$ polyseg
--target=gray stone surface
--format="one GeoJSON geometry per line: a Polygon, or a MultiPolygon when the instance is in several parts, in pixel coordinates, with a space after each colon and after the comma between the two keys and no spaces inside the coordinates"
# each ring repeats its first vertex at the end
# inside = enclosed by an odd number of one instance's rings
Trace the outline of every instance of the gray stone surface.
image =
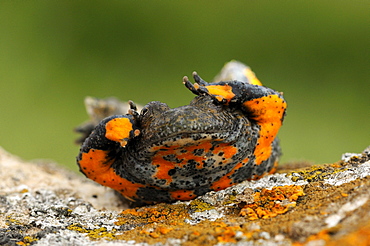
{"type": "MultiPolygon", "coordinates": [[[[96,184],[82,176],[66,170],[49,161],[25,162],[0,148],[0,245],[16,245],[21,242],[25,245],[146,245],[143,241],[139,243],[128,237],[123,240],[118,238],[127,231],[133,231],[141,226],[134,221],[122,225],[116,223],[119,219],[121,211],[127,209],[128,205],[119,198],[114,191],[96,184]]],[[[249,204],[254,202],[254,195],[264,189],[291,185],[304,187],[305,191],[311,189],[313,184],[327,187],[335,192],[345,185],[356,182],[363,186],[361,193],[345,194],[341,191],[346,200],[328,200],[329,205],[322,218],[309,214],[303,216],[295,224],[295,230],[301,229],[300,234],[271,231],[258,231],[264,226],[262,222],[247,225],[259,232],[257,238],[253,239],[247,237],[244,231],[236,230],[233,240],[228,244],[235,245],[290,245],[294,242],[300,242],[307,245],[324,245],[329,241],[318,237],[316,241],[308,237],[320,231],[341,226],[335,234],[346,236],[351,230],[342,229],[348,224],[342,224],[346,221],[356,224],[356,217],[370,218],[370,211],[362,211],[361,217],[357,211],[365,208],[370,199],[370,189],[368,180],[370,176],[370,149],[368,148],[361,154],[344,154],[343,159],[347,162],[340,171],[333,170],[331,166],[325,167],[319,171],[315,168],[304,170],[294,170],[267,176],[257,181],[247,181],[219,192],[211,192],[196,200],[211,207],[199,211],[195,210],[193,201],[179,202],[169,206],[183,205],[188,206],[188,217],[182,221],[189,226],[196,226],[201,222],[228,221],[230,217],[230,211],[237,209],[243,204],[249,204]],[[317,229],[309,229],[309,225],[317,225],[317,229]],[[314,178],[310,177],[315,171],[314,178]]],[[[158,241],[157,245],[176,245],[186,243],[189,237],[175,238],[169,235],[164,241],[158,241]]],[[[297,201],[297,207],[309,203],[309,192],[301,202],[297,201]]],[[[153,231],[160,223],[153,223],[153,231]]],[[[236,216],[239,221],[248,219],[236,216]]],[[[285,214],[280,216],[284,219],[285,214]]],[[[287,201],[278,201],[282,203],[287,201]]]]}

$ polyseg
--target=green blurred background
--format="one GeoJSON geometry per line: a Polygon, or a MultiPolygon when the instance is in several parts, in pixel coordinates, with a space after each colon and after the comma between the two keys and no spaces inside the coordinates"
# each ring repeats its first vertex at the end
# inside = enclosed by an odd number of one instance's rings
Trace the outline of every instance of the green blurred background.
{"type": "Polygon", "coordinates": [[[337,161],[343,152],[360,152],[370,144],[370,83],[369,79],[370,11],[369,1],[245,1],[54,1],[12,1],[2,0],[0,4],[0,145],[8,151],[25,159],[46,158],[76,170],[75,159],[79,147],[72,143],[77,136],[71,129],[87,119],[83,102],[85,96],[105,97],[114,95],[123,100],[131,99],[141,104],[154,100],[166,102],[172,107],[187,104],[194,96],[181,85],[181,78],[195,70],[206,80],[211,80],[227,60],[236,59],[250,65],[264,85],[283,92],[288,102],[288,113],[280,135],[284,154],[283,161],[306,160],[321,163],[337,161]]]}

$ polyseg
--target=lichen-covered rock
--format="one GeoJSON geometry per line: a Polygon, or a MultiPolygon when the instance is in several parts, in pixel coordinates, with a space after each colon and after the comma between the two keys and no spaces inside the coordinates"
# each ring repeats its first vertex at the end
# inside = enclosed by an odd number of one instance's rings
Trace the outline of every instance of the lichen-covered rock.
{"type": "Polygon", "coordinates": [[[192,201],[169,204],[163,203],[151,206],[130,208],[112,191],[55,165],[44,161],[31,163],[23,161],[0,149],[0,235],[0,245],[145,245],[149,244],[164,245],[212,245],[224,243],[230,245],[370,245],[370,149],[368,148],[361,154],[344,154],[343,160],[332,164],[318,165],[290,170],[282,170],[256,181],[244,182],[221,191],[208,193],[192,201]]]}

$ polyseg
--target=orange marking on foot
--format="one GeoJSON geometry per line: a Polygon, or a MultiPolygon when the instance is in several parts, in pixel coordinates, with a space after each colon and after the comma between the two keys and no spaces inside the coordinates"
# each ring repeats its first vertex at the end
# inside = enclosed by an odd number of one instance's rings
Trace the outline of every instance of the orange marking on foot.
{"type": "Polygon", "coordinates": [[[210,86],[205,86],[210,94],[212,95],[216,95],[216,99],[220,101],[222,101],[222,99],[230,100],[235,97],[235,95],[232,91],[232,87],[228,85],[208,85],[210,86]]]}
{"type": "Polygon", "coordinates": [[[105,137],[110,140],[117,142],[127,142],[122,140],[129,139],[130,133],[133,129],[132,124],[128,118],[114,118],[107,123],[105,127],[106,128],[106,132],[105,137]]]}
{"type": "Polygon", "coordinates": [[[244,103],[244,105],[251,113],[251,118],[259,124],[261,128],[259,132],[260,137],[259,138],[254,153],[256,157],[256,164],[259,165],[270,157],[272,149],[271,145],[277,134],[282,124],[282,121],[284,114],[287,105],[284,99],[281,98],[277,95],[271,95],[251,100],[244,103]]]}
{"type": "Polygon", "coordinates": [[[136,183],[134,184],[126,179],[123,178],[116,174],[111,166],[115,160],[111,159],[107,159],[108,151],[101,150],[97,149],[91,149],[86,153],[82,153],[82,157],[80,161],[79,160],[79,165],[82,171],[87,177],[104,186],[107,186],[118,191],[126,197],[136,197],[137,188],[144,187],[144,185],[136,183]]]}

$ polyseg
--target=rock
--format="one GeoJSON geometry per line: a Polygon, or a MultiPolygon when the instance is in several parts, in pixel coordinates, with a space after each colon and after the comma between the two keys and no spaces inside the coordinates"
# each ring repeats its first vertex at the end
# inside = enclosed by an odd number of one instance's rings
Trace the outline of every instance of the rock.
{"type": "Polygon", "coordinates": [[[370,245],[370,148],[367,148],[362,154],[345,154],[342,161],[330,164],[309,166],[291,169],[284,168],[272,175],[266,176],[257,181],[247,181],[224,190],[210,193],[191,201],[131,208],[114,191],[96,184],[85,178],[46,161],[26,162],[0,149],[0,239],[0,245],[145,245],[149,244],[164,245],[213,245],[221,243],[234,245],[370,245]]]}

